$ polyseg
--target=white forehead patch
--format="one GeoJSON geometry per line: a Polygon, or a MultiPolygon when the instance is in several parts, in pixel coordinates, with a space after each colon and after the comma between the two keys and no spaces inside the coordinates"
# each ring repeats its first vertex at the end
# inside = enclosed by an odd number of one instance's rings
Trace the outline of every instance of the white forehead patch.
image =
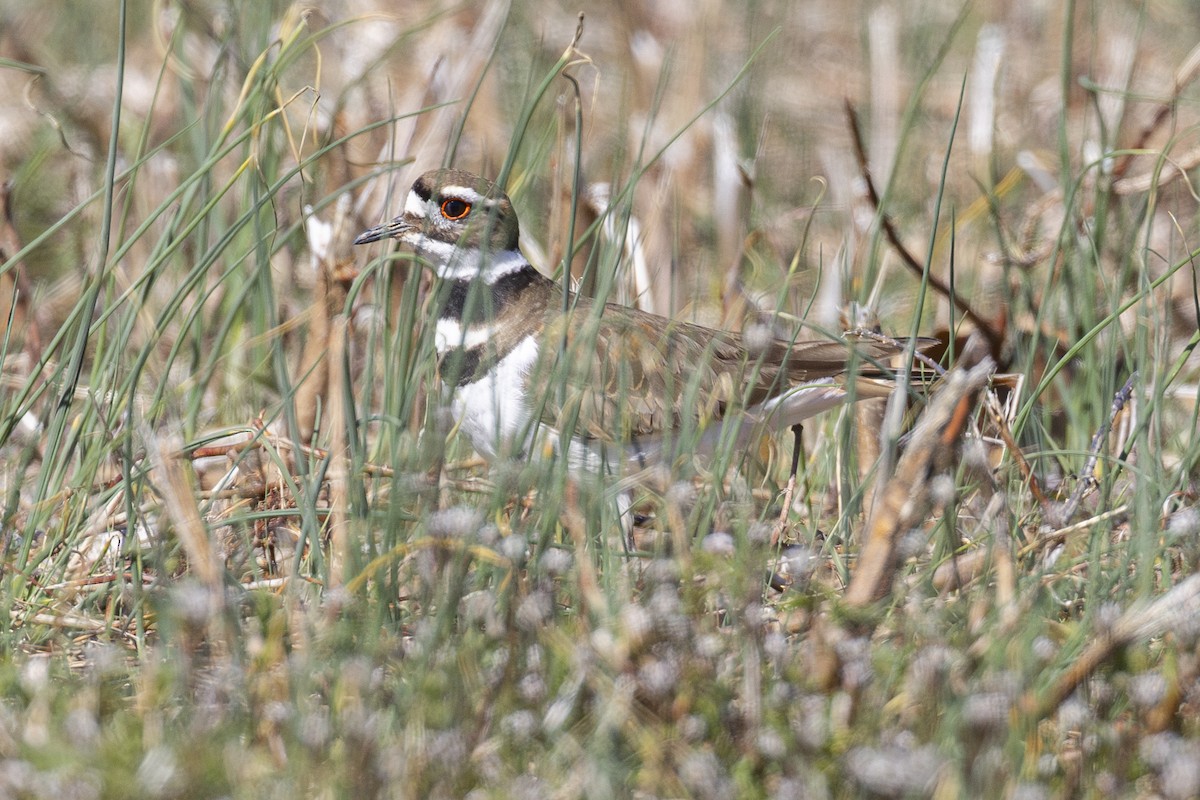
{"type": "Polygon", "coordinates": [[[418,217],[426,217],[426,205],[424,200],[414,191],[410,190],[407,196],[404,208],[404,213],[418,217]]]}
{"type": "Polygon", "coordinates": [[[475,190],[465,187],[449,185],[442,188],[441,193],[444,196],[448,196],[458,198],[472,204],[477,204],[482,202],[485,198],[475,190]]]}

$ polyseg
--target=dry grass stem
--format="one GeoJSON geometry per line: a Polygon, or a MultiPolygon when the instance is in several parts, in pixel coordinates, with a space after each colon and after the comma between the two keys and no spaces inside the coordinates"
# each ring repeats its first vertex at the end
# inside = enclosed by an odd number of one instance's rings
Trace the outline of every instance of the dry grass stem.
{"type": "Polygon", "coordinates": [[[883,488],[861,539],[861,551],[844,598],[846,605],[863,607],[877,602],[888,594],[894,575],[898,538],[923,519],[929,504],[929,481],[935,471],[944,470],[951,464],[975,394],[983,387],[994,370],[994,363],[987,358],[972,368],[951,370],[931,399],[915,428],[907,448],[897,463],[895,473],[883,488]]]}

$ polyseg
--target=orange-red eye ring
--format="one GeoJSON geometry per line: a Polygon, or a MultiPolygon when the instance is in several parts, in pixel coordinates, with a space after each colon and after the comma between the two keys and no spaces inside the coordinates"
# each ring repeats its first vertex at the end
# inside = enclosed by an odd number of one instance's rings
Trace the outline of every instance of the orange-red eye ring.
{"type": "Polygon", "coordinates": [[[441,203],[440,209],[443,216],[446,220],[456,221],[465,218],[471,211],[471,204],[459,198],[448,198],[441,203]]]}

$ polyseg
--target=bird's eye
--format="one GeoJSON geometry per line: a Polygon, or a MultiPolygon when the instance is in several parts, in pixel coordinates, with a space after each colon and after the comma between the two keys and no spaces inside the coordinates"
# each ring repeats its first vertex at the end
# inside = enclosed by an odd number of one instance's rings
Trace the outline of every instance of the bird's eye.
{"type": "Polygon", "coordinates": [[[467,216],[471,210],[471,204],[457,198],[450,198],[443,201],[440,208],[443,217],[449,220],[454,221],[460,220],[467,216]]]}

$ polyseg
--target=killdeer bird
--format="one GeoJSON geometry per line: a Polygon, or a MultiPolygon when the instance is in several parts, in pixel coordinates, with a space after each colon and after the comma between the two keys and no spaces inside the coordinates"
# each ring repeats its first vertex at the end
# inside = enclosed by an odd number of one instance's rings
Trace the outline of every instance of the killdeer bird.
{"type": "Polygon", "coordinates": [[[788,429],[850,397],[886,397],[892,383],[846,373],[853,362],[880,375],[871,365],[902,351],[901,344],[871,340],[789,342],[767,334],[752,336],[715,330],[568,293],[535,269],[518,249],[519,220],[508,197],[493,183],[463,170],[441,169],[425,173],[414,182],[401,215],[356,237],[356,245],[392,238],[410,247],[435,270],[443,299],[434,334],[442,381],[451,389],[450,407],[461,431],[484,458],[554,455],[567,457],[573,470],[633,471],[672,458],[681,447],[702,451],[746,443],[756,431],[788,429]]]}

